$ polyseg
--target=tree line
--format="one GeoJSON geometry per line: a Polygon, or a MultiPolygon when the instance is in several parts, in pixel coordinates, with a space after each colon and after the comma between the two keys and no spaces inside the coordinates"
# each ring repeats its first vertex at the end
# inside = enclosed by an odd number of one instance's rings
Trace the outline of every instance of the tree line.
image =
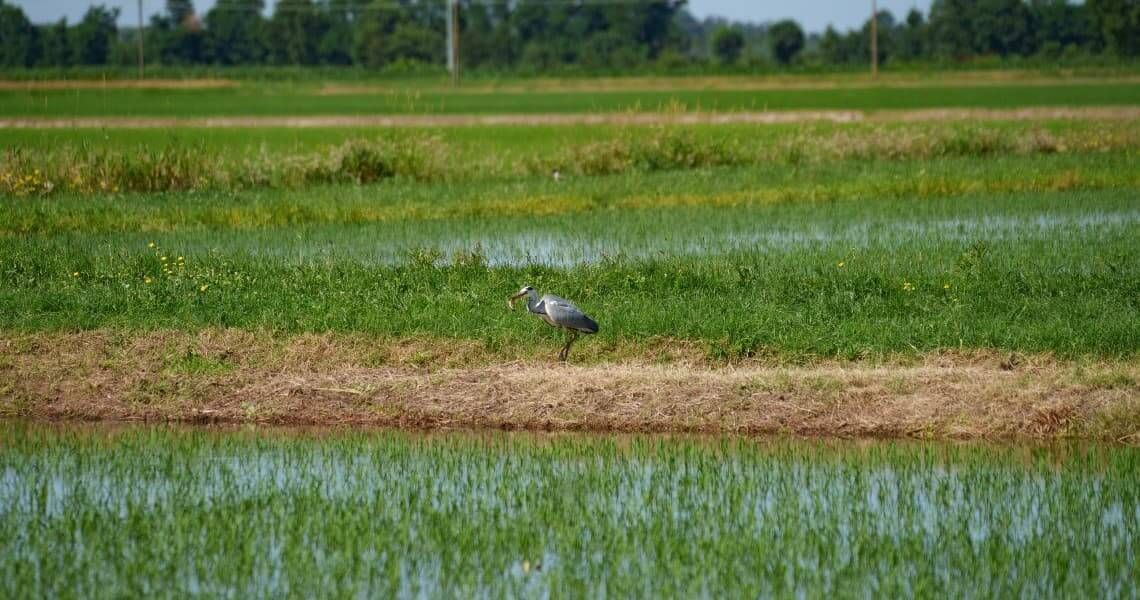
{"type": "MultiPolygon", "coordinates": [[[[621,2],[524,0],[462,0],[460,12],[462,63],[465,68],[545,71],[561,69],[618,70],[649,66],[794,64],[827,65],[865,64],[870,59],[870,18],[858,29],[807,34],[795,21],[745,25],[717,19],[696,20],[685,8],[686,0],[625,0],[621,2]]],[[[395,68],[444,63],[447,3],[443,0],[278,0],[271,15],[265,16],[265,0],[220,0],[203,15],[196,11],[192,0],[166,0],[164,10],[151,16],[142,32],[149,62],[167,65],[322,65],[395,68]]],[[[928,15],[914,9],[900,20],[887,10],[877,15],[879,61],[966,61],[981,56],[1053,58],[1070,55],[1106,55],[1127,58],[1140,56],[1140,0],[1089,0],[1077,5],[1066,0],[934,0],[928,15]]],[[[20,7],[0,1],[0,65],[7,68],[134,64],[138,29],[118,27],[119,10],[93,4],[78,23],[32,24],[20,7]]]]}

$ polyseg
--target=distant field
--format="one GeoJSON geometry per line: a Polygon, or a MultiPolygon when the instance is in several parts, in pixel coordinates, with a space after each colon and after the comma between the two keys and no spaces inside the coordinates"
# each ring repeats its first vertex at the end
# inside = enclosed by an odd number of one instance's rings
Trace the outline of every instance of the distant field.
{"type": "MultiPolygon", "coordinates": [[[[813,153],[821,146],[839,140],[849,145],[881,143],[886,138],[894,138],[895,147],[925,139],[928,144],[954,139],[965,153],[972,145],[983,151],[1002,153],[1002,143],[1035,134],[1056,135],[1059,142],[1072,141],[1065,150],[1073,151],[1140,146],[1140,122],[1087,119],[1041,119],[1018,122],[1013,121],[932,123],[821,123],[642,126],[602,125],[557,126],[527,125],[475,126],[442,128],[412,127],[402,129],[402,136],[431,136],[459,150],[458,158],[466,161],[490,155],[521,157],[552,154],[559,149],[629,137],[652,139],[657,131],[671,131],[691,135],[698,139],[739,147],[743,153],[761,153],[789,140],[802,140],[805,153],[813,153]],[[986,143],[995,146],[986,151],[986,143]]],[[[385,128],[327,127],[304,128],[264,127],[258,128],[99,129],[15,129],[3,132],[6,147],[49,157],[62,148],[85,146],[102,150],[133,151],[188,147],[238,158],[264,152],[276,156],[322,151],[349,140],[379,138],[394,135],[385,128]]]]}
{"type": "MultiPolygon", "coordinates": [[[[194,419],[602,429],[834,433],[984,437],[1022,435],[1136,438],[1140,312],[1139,173],[1140,120],[1091,118],[974,120],[967,116],[955,121],[696,125],[491,126],[384,128],[21,129],[7,131],[0,163],[0,365],[18,382],[0,390],[0,414],[48,417],[194,419]],[[559,344],[557,334],[530,316],[506,311],[505,296],[525,284],[574,299],[602,324],[601,332],[573,349],[580,375],[599,384],[583,390],[540,376],[559,344]],[[679,365],[730,405],[685,403],[698,390],[665,377],[657,365],[679,365]],[[532,407],[516,392],[537,382],[560,403],[532,407]],[[512,404],[480,409],[460,400],[477,391],[489,398],[511,398],[512,404]],[[260,414],[240,409],[249,396],[268,399],[260,414]],[[343,357],[323,367],[303,367],[326,356],[343,357]],[[720,371],[727,364],[742,365],[747,376],[720,371]],[[780,365],[804,365],[791,375],[780,365]]],[[[114,90],[105,94],[170,99],[225,97],[276,110],[273,99],[335,104],[355,96],[317,95],[318,87],[235,89],[200,91],[114,90]]],[[[1019,87],[993,81],[968,90],[922,88],[790,90],[791,95],[895,94],[897,100],[965,94],[1031,94],[1042,104],[1062,98],[1041,82],[1019,87]]],[[[1136,83],[1066,84],[1056,87],[1087,93],[1109,90],[1132,103],[1136,83]]],[[[76,103],[105,92],[44,92],[76,103]]],[[[560,91],[535,94],[582,100],[592,94],[560,91]]],[[[484,93],[447,96],[458,101],[493,98],[484,93]]]]}
{"type": "Polygon", "coordinates": [[[1001,108],[1047,106],[1124,106],[1140,104],[1140,82],[1130,80],[1024,84],[991,82],[984,85],[954,87],[916,84],[908,87],[821,87],[817,89],[691,89],[682,80],[677,89],[617,90],[510,90],[474,93],[415,87],[363,93],[328,93],[317,85],[247,84],[221,89],[0,89],[0,114],[7,118],[34,117],[152,116],[156,117],[241,116],[427,114],[529,114],[664,111],[760,111],[821,109],[874,110],[934,108],[1001,108]]]}

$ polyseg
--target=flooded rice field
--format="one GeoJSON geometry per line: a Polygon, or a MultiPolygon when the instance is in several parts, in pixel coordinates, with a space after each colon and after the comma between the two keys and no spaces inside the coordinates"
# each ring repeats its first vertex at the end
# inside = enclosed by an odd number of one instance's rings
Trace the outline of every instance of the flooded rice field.
{"type": "Polygon", "coordinates": [[[1065,445],[1041,447],[771,439],[553,436],[460,433],[427,435],[393,432],[222,430],[138,426],[65,428],[8,422],[0,424],[0,595],[8,597],[149,595],[157,592],[231,597],[328,596],[529,596],[573,595],[704,596],[938,595],[1134,597],[1140,579],[1135,568],[1140,528],[1140,448],[1065,445]]]}
{"type": "MultiPolygon", "coordinates": [[[[614,260],[652,260],[664,257],[712,257],[739,252],[779,256],[808,252],[888,252],[908,248],[960,246],[982,240],[990,244],[1070,241],[1090,237],[1126,235],[1140,225],[1140,209],[1087,207],[1079,204],[1046,212],[1022,212],[1009,202],[981,209],[953,209],[935,215],[883,214],[875,202],[862,212],[858,206],[816,205],[806,210],[801,207],[748,206],[731,208],[679,207],[614,214],[608,211],[580,214],[479,219],[448,219],[350,224],[321,224],[254,230],[195,230],[160,234],[164,244],[190,254],[253,257],[303,264],[348,261],[389,265],[427,259],[443,265],[476,254],[489,266],[543,265],[553,267],[572,267],[614,260]]],[[[60,236],[57,243],[69,246],[79,242],[99,254],[143,247],[156,236],[155,232],[132,234],[60,236]]]]}

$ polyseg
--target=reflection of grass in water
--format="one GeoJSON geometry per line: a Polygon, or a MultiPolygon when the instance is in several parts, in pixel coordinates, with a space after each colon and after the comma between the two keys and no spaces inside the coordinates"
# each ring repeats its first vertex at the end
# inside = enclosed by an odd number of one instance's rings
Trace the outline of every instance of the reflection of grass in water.
{"type": "MultiPolygon", "coordinates": [[[[482,340],[490,346],[537,338],[544,333],[502,309],[506,294],[525,284],[576,300],[602,324],[602,343],[669,335],[707,343],[713,356],[750,356],[773,352],[797,356],[858,357],[892,352],[913,353],[941,348],[976,347],[1075,355],[1132,356],[1137,352],[1138,247],[1131,238],[1137,219],[1130,190],[1026,195],[985,195],[922,201],[875,200],[777,203],[732,209],[600,210],[581,216],[395,222],[372,226],[298,226],[250,232],[180,227],[164,232],[0,238],[0,261],[6,293],[0,299],[0,327],[24,329],[118,327],[134,328],[223,326],[298,331],[356,331],[403,336],[420,334],[482,340]],[[566,268],[525,261],[503,266],[503,258],[522,258],[535,247],[513,247],[545,234],[562,246],[550,254],[586,261],[566,268]],[[167,269],[160,259],[165,254],[185,256],[185,267],[167,269]],[[444,245],[451,237],[472,242],[468,247],[444,245]],[[727,235],[747,235],[735,247],[727,235]]],[[[108,201],[103,209],[148,220],[154,214],[141,203],[112,208],[108,201]]],[[[76,219],[65,205],[49,219],[76,219]]],[[[33,203],[14,212],[16,220],[35,213],[33,203]]],[[[227,200],[215,199],[202,202],[225,208],[227,200]]],[[[175,207],[179,198],[157,198],[175,207]]],[[[229,200],[236,211],[247,204],[229,200]]]]}
{"type": "Polygon", "coordinates": [[[1134,449],[1027,451],[991,447],[900,444],[836,446],[818,442],[582,438],[418,437],[392,433],[296,436],[131,428],[110,433],[59,432],[4,426],[5,452],[0,455],[0,573],[0,588],[9,597],[59,595],[95,579],[107,595],[156,588],[179,593],[258,595],[541,595],[550,590],[585,597],[599,594],[691,596],[716,590],[733,595],[830,595],[837,593],[908,595],[934,589],[956,596],[1007,591],[1038,596],[1105,594],[1137,586],[1133,540],[1137,538],[1138,454],[1134,449]]]}

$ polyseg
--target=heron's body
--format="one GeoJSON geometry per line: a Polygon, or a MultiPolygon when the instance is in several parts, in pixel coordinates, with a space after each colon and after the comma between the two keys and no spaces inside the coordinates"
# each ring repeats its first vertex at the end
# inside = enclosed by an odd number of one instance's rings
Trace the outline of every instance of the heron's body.
{"type": "Polygon", "coordinates": [[[599,329],[598,324],[573,303],[561,297],[549,294],[539,297],[537,291],[530,287],[526,287],[509,299],[508,304],[513,309],[513,301],[518,298],[526,297],[528,311],[538,316],[550,326],[563,329],[569,333],[568,339],[559,356],[560,360],[566,360],[571,345],[576,339],[579,334],[596,334],[599,329]]]}

